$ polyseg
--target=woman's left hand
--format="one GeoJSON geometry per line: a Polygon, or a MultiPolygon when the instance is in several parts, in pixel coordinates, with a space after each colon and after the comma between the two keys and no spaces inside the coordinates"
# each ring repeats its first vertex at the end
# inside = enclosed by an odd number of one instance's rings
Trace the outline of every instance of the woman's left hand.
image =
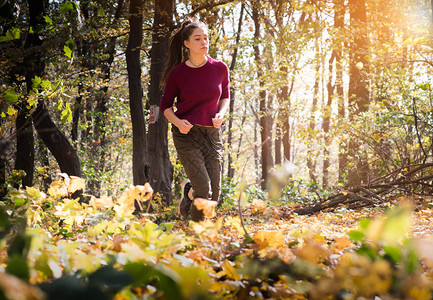
{"type": "Polygon", "coordinates": [[[223,122],[223,115],[221,113],[217,113],[213,119],[212,117],[212,122],[214,127],[217,128],[221,127],[221,126],[223,122]]]}

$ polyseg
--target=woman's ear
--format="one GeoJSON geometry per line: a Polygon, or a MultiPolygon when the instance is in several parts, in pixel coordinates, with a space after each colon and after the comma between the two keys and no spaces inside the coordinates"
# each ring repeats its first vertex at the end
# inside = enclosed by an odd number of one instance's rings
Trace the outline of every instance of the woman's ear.
{"type": "Polygon", "coordinates": [[[188,40],[184,40],[184,46],[189,49],[189,41],[188,40]]]}

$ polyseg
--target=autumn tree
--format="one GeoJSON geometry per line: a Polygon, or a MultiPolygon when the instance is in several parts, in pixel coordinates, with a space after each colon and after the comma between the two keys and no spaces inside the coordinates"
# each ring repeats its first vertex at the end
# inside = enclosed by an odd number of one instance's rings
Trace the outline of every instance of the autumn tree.
{"type": "Polygon", "coordinates": [[[143,185],[149,181],[149,166],[147,158],[147,150],[146,127],[143,105],[143,91],[141,81],[141,72],[140,53],[143,37],[143,16],[142,12],[143,8],[144,0],[131,0],[129,8],[129,18],[130,30],[126,54],[126,59],[128,75],[128,81],[130,105],[130,110],[133,134],[133,161],[132,165],[133,171],[133,181],[134,185],[143,185]]]}
{"type": "Polygon", "coordinates": [[[174,0],[162,0],[160,1],[155,1],[154,8],[154,16],[152,32],[152,43],[150,67],[149,105],[150,111],[150,117],[148,129],[148,159],[150,167],[150,183],[156,193],[160,193],[164,201],[168,204],[172,204],[172,199],[171,184],[173,176],[173,167],[170,161],[168,149],[168,141],[167,137],[168,131],[168,122],[159,109],[159,105],[162,94],[160,83],[161,76],[164,69],[168,52],[169,38],[174,27],[173,24],[174,0]]]}
{"type": "Polygon", "coordinates": [[[257,77],[259,81],[259,92],[258,96],[259,106],[259,112],[261,144],[261,158],[262,180],[262,188],[266,189],[268,182],[268,178],[269,172],[273,165],[272,148],[272,129],[270,121],[270,111],[268,106],[269,104],[266,91],[264,87],[264,78],[263,69],[264,65],[259,43],[261,39],[261,31],[259,10],[260,8],[260,2],[255,0],[251,2],[252,10],[252,17],[254,24],[254,43],[253,47],[254,51],[254,58],[257,69],[257,77]]]}
{"type": "MultiPolygon", "coordinates": [[[[367,58],[368,54],[368,39],[365,29],[367,25],[367,17],[366,4],[364,0],[350,0],[349,4],[351,39],[350,50],[349,73],[350,77],[349,90],[349,107],[350,119],[354,120],[354,116],[358,116],[363,112],[367,111],[369,102],[369,94],[367,78],[368,62],[367,58]]],[[[349,162],[348,184],[352,186],[367,181],[369,168],[365,151],[361,151],[361,145],[360,141],[352,137],[349,142],[348,147],[348,158],[349,162]]]]}
{"type": "Polygon", "coordinates": [[[39,1],[28,1],[28,16],[29,20],[26,37],[23,45],[25,55],[22,59],[16,56],[10,57],[10,62],[14,65],[12,68],[15,72],[13,80],[17,86],[21,86],[20,75],[24,78],[26,91],[20,101],[16,103],[17,114],[16,123],[16,131],[17,141],[16,148],[17,152],[16,156],[15,169],[25,171],[26,175],[23,180],[23,184],[28,186],[33,184],[34,161],[35,155],[33,129],[33,125],[41,139],[48,148],[55,158],[61,170],[69,175],[81,176],[80,162],[75,150],[69,142],[66,136],[62,133],[54,122],[46,105],[46,100],[40,93],[51,86],[50,82],[46,80],[42,80],[45,74],[45,69],[49,47],[55,47],[56,43],[44,43],[44,35],[48,40],[48,24],[45,18],[48,7],[48,2],[41,0],[39,1]]]}

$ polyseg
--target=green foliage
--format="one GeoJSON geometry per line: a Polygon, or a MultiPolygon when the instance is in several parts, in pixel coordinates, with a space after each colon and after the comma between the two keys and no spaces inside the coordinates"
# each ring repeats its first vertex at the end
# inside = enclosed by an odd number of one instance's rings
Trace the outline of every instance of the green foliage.
{"type": "Polygon", "coordinates": [[[404,274],[412,274],[419,270],[418,254],[412,245],[411,240],[405,238],[410,225],[410,208],[406,206],[401,206],[388,211],[386,217],[371,222],[368,218],[359,223],[360,230],[352,231],[347,234],[351,240],[359,245],[356,251],[356,253],[367,257],[374,261],[380,259],[389,261],[396,266],[401,264],[404,268],[399,276],[407,276],[404,274]]]}
{"type": "Polygon", "coordinates": [[[6,91],[3,96],[5,100],[9,101],[11,103],[16,103],[18,100],[20,96],[20,94],[19,94],[14,91],[6,91]]]}
{"type": "Polygon", "coordinates": [[[12,28],[7,30],[5,35],[4,36],[0,36],[0,42],[5,42],[14,40],[19,39],[20,39],[20,29],[18,28],[12,28]]]}
{"type": "Polygon", "coordinates": [[[124,267],[125,271],[129,273],[134,279],[133,285],[137,287],[141,286],[145,286],[151,284],[157,287],[163,292],[165,298],[170,299],[180,299],[182,298],[177,276],[173,272],[168,269],[164,270],[157,267],[158,266],[145,265],[141,263],[133,262],[129,262],[124,267]]]}
{"type": "Polygon", "coordinates": [[[221,188],[221,195],[220,197],[223,207],[234,208],[237,204],[237,198],[235,197],[237,185],[233,180],[228,180],[228,179],[224,177],[222,181],[221,188]]]}

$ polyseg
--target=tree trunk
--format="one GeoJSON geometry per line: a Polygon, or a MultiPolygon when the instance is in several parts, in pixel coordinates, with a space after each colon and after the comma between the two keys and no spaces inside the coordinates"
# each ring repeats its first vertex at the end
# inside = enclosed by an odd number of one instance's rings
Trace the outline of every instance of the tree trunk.
{"type": "Polygon", "coordinates": [[[272,140],[271,135],[272,129],[269,121],[270,117],[267,102],[267,93],[264,87],[264,83],[260,49],[257,44],[260,38],[260,26],[258,8],[259,2],[254,0],[252,12],[252,16],[255,26],[254,39],[255,37],[254,51],[255,61],[258,69],[257,74],[259,81],[260,88],[259,95],[260,126],[261,146],[261,153],[262,175],[261,177],[262,181],[261,188],[266,189],[267,188],[269,172],[273,165],[272,150],[272,140]]]}
{"type": "MultiPolygon", "coordinates": [[[[344,19],[345,9],[344,0],[334,0],[334,26],[338,33],[335,50],[336,76],[335,87],[336,97],[338,97],[338,122],[341,124],[346,117],[343,81],[343,54],[344,40],[345,38],[341,32],[344,27],[344,19]]],[[[345,180],[347,172],[346,168],[347,164],[347,152],[342,150],[347,148],[345,141],[340,141],[338,159],[338,181],[342,184],[345,180]]]]}
{"type": "MultiPolygon", "coordinates": [[[[45,108],[43,99],[39,99],[36,109],[30,116],[25,103],[21,103],[17,120],[17,158],[15,168],[25,170],[27,174],[23,181],[24,186],[32,185],[33,180],[34,158],[34,141],[32,125],[32,120],[40,137],[56,159],[61,170],[69,175],[81,176],[80,164],[76,153],[69,143],[66,138],[58,129],[50,117],[48,112],[45,108]]],[[[46,10],[47,5],[46,1],[40,0],[29,0],[29,26],[33,28],[33,32],[28,34],[25,45],[26,48],[35,48],[42,45],[42,41],[37,33],[43,29],[44,23],[43,16],[46,10]]],[[[28,54],[24,59],[25,78],[27,87],[27,92],[30,93],[33,88],[32,80],[35,76],[42,77],[45,67],[42,51],[35,50],[28,54]]]]}
{"type": "Polygon", "coordinates": [[[133,161],[132,165],[133,171],[133,181],[134,185],[142,185],[149,181],[149,173],[147,159],[146,127],[142,102],[143,94],[141,83],[141,74],[140,51],[143,35],[142,23],[143,23],[142,9],[144,0],[131,0],[129,11],[130,15],[129,17],[130,31],[126,53],[126,57],[128,77],[128,83],[130,102],[129,101],[133,134],[133,161]]]}
{"type": "MultiPolygon", "coordinates": [[[[40,138],[38,138],[37,141],[37,156],[36,161],[39,161],[40,165],[48,170],[49,170],[50,163],[49,156],[49,150],[40,138]]],[[[51,174],[44,174],[42,179],[41,184],[44,188],[44,190],[48,190],[49,186],[52,182],[52,179],[51,174]]]]}
{"type": "MultiPolygon", "coordinates": [[[[368,42],[365,30],[366,26],[366,5],[365,0],[349,0],[350,18],[351,22],[350,26],[352,33],[353,42],[350,49],[351,52],[349,66],[350,77],[349,88],[349,105],[356,116],[368,109],[369,95],[366,77],[367,73],[366,71],[368,62],[366,58],[368,54],[368,42]]],[[[365,153],[360,153],[360,142],[355,138],[351,138],[349,142],[348,157],[349,161],[353,166],[349,167],[348,180],[348,185],[353,186],[358,185],[362,182],[367,182],[369,168],[366,156],[364,157],[365,153]]],[[[350,116],[351,121],[355,120],[353,115],[350,116]]]]}
{"type": "MultiPolygon", "coordinates": [[[[227,143],[229,148],[233,150],[232,139],[233,116],[234,112],[235,96],[235,90],[233,86],[231,86],[230,91],[230,95],[231,97],[229,107],[229,115],[228,134],[227,143]]],[[[232,151],[228,151],[227,173],[227,177],[229,181],[233,179],[235,170],[232,165],[233,161],[232,155],[232,151]]],[[[240,44],[239,43],[240,39],[240,35],[242,28],[243,16],[245,5],[242,1],[240,14],[239,19],[238,28],[236,36],[236,45],[240,44]]],[[[235,68],[238,51],[238,47],[236,46],[234,49],[232,56],[232,61],[229,69],[232,74],[235,68]]]]}
{"type": "Polygon", "coordinates": [[[155,192],[159,193],[162,197],[163,201],[168,205],[172,205],[172,198],[171,185],[173,178],[173,167],[170,161],[168,146],[168,121],[159,110],[160,100],[162,96],[162,92],[160,88],[160,81],[162,73],[164,69],[168,52],[169,38],[173,24],[174,0],[155,1],[154,23],[152,37],[151,61],[150,74],[151,75],[149,92],[150,106],[150,115],[147,146],[148,146],[148,159],[150,166],[150,183],[155,192]]]}
{"type": "Polygon", "coordinates": [[[275,165],[281,165],[282,161],[282,155],[281,150],[282,142],[281,135],[282,133],[281,124],[282,123],[278,122],[276,124],[275,136],[276,134],[275,141],[275,165]]]}
{"type": "Polygon", "coordinates": [[[283,123],[282,127],[283,133],[282,139],[283,149],[283,156],[286,161],[292,161],[291,152],[291,134],[290,117],[291,103],[290,98],[293,90],[295,79],[294,74],[291,78],[290,89],[288,86],[283,88],[282,93],[284,98],[287,99],[286,105],[281,108],[282,112],[281,111],[283,123]]]}
{"type": "MultiPolygon", "coordinates": [[[[314,133],[316,125],[315,119],[315,115],[317,110],[317,105],[319,94],[320,77],[321,61],[323,61],[319,58],[315,60],[316,65],[315,68],[315,81],[313,91],[313,98],[311,110],[310,114],[309,131],[308,135],[310,143],[308,144],[307,157],[307,164],[310,180],[311,181],[317,183],[316,171],[318,146],[314,139],[318,140],[314,133]]],[[[319,43],[318,38],[315,45],[316,49],[316,56],[319,57],[321,52],[319,47],[319,43]]]]}
{"type": "Polygon", "coordinates": [[[324,155],[323,164],[323,176],[322,180],[324,189],[328,188],[329,182],[330,155],[331,139],[329,135],[330,127],[330,122],[332,110],[331,106],[334,96],[334,90],[335,88],[332,83],[332,79],[334,71],[334,65],[336,54],[335,48],[332,53],[328,63],[329,67],[329,74],[327,86],[327,102],[323,110],[323,128],[324,142],[323,157],[324,155]]]}
{"type": "MultiPolygon", "coordinates": [[[[335,59],[336,69],[335,87],[336,91],[336,95],[338,98],[338,122],[342,123],[346,117],[346,109],[344,101],[343,71],[343,55],[344,43],[345,37],[340,33],[337,37],[337,43],[335,59]]],[[[343,183],[347,175],[347,151],[343,150],[348,148],[345,141],[340,141],[338,157],[338,182],[343,183]]],[[[335,25],[334,25],[339,33],[344,27],[344,19],[345,9],[344,0],[334,0],[335,21],[335,25]]]]}
{"type": "Polygon", "coordinates": [[[35,158],[34,141],[33,128],[31,119],[29,115],[29,111],[26,107],[25,99],[21,104],[18,109],[18,113],[15,124],[16,124],[16,159],[14,169],[17,170],[22,170],[26,172],[25,176],[22,181],[23,186],[32,186],[33,182],[34,168],[34,156],[35,158]]]}
{"type": "Polygon", "coordinates": [[[430,6],[431,12],[431,26],[433,32],[433,0],[431,0],[431,8],[430,6]]]}
{"type": "Polygon", "coordinates": [[[48,111],[45,107],[44,103],[41,99],[35,111],[33,112],[32,117],[34,124],[39,136],[55,158],[60,168],[61,172],[71,175],[81,177],[81,173],[80,162],[76,152],[65,136],[57,127],[51,118],[48,111]]]}
{"type": "MultiPolygon", "coordinates": [[[[27,102],[25,99],[17,106],[18,114],[16,121],[17,139],[17,151],[15,165],[15,169],[20,170],[24,170],[26,174],[22,182],[24,186],[31,186],[33,183],[35,150],[34,149],[34,140],[32,123],[27,106],[27,102]]],[[[46,10],[46,2],[42,0],[28,0],[29,26],[34,31],[27,33],[25,44],[26,49],[42,45],[42,41],[37,33],[44,25],[43,15],[46,10]]],[[[31,52],[24,57],[23,63],[21,67],[24,74],[28,94],[32,89],[32,80],[36,75],[40,76],[46,66],[41,59],[41,52],[31,52]]]]}

